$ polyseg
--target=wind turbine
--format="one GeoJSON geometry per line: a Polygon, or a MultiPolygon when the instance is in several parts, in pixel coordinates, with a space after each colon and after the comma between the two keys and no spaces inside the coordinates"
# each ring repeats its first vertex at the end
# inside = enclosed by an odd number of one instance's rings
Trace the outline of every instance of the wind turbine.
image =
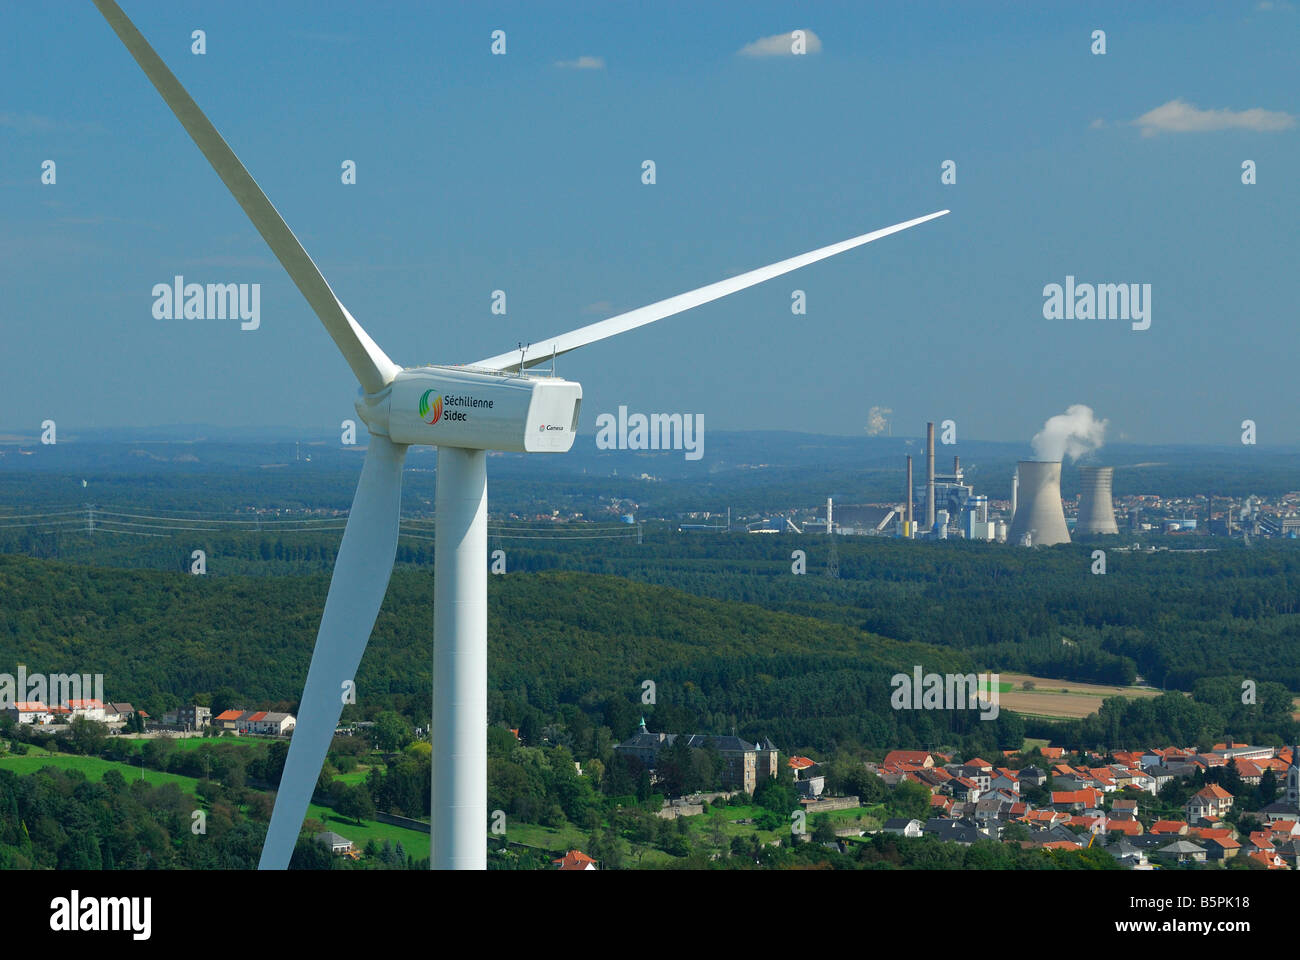
{"type": "Polygon", "coordinates": [[[353,680],[389,583],[398,538],[402,466],[409,444],[437,446],[432,745],[432,868],[485,869],[487,676],[486,450],[566,453],[574,443],[582,392],[578,382],[526,374],[527,369],[578,348],[692,308],[949,213],[943,210],[821,248],[468,365],[397,366],[342,305],[313,261],[223,138],[114,0],[93,1],[245,212],[332,337],[360,384],[356,408],[370,435],[365,461],[336,561],[286,763],[261,858],[261,870],[287,867],[342,708],[344,685],[353,680]]]}

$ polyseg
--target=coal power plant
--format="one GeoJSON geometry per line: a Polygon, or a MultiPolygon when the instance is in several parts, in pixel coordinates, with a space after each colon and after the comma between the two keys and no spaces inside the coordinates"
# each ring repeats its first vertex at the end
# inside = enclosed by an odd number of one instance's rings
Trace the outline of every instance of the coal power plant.
{"type": "Polygon", "coordinates": [[[1118,534],[1112,500],[1113,467],[1080,467],[1080,499],[1078,517],[1074,532],[1076,537],[1112,534],[1118,534]]]}
{"type": "Polygon", "coordinates": [[[1019,461],[1018,468],[1017,506],[1007,537],[1008,543],[1047,546],[1071,541],[1062,506],[1060,483],[1062,465],[1060,461],[1019,461]]]}

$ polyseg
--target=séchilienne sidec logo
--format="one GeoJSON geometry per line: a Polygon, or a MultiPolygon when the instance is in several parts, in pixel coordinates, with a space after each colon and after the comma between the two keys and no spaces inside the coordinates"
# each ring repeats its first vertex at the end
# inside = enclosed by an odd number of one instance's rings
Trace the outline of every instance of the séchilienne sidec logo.
{"type": "Polygon", "coordinates": [[[449,422],[468,422],[470,418],[464,408],[490,410],[494,408],[495,400],[485,400],[469,395],[450,394],[446,395],[439,394],[430,402],[430,396],[435,393],[431,388],[423,393],[418,404],[418,410],[422,420],[431,425],[435,424],[444,419],[449,422]],[[444,415],[444,407],[451,408],[444,415]]]}
{"type": "Polygon", "coordinates": [[[443,411],[443,397],[439,394],[431,404],[429,398],[433,391],[427,389],[422,395],[419,401],[419,414],[422,420],[431,425],[435,424],[441,419],[443,411]]]}

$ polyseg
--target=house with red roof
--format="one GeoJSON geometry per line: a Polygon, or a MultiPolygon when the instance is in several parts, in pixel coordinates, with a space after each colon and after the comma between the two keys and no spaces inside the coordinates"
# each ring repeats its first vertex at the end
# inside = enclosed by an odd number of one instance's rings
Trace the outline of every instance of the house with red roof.
{"type": "Polygon", "coordinates": [[[1283,870],[1288,869],[1286,864],[1276,851],[1256,851],[1246,855],[1251,859],[1264,865],[1271,870],[1283,870]]]}
{"type": "Polygon", "coordinates": [[[1187,801],[1185,809],[1188,821],[1194,823],[1213,817],[1221,817],[1231,810],[1234,798],[1230,793],[1217,784],[1207,784],[1187,801]]]}
{"type": "Polygon", "coordinates": [[[1004,767],[999,767],[989,778],[989,790],[1008,790],[1018,795],[1020,791],[1020,784],[1019,775],[1014,771],[1004,767]]]}
{"type": "Polygon", "coordinates": [[[934,756],[925,751],[895,750],[889,752],[882,762],[881,767],[890,767],[902,764],[907,764],[927,768],[935,766],[934,756]]]}
{"type": "Polygon", "coordinates": [[[1208,860],[1226,860],[1238,855],[1241,850],[1241,844],[1231,837],[1202,837],[1201,842],[1206,848],[1208,860]]]}
{"type": "Polygon", "coordinates": [[[1152,825],[1149,832],[1152,835],[1162,835],[1166,836],[1183,835],[1187,834],[1189,827],[1188,823],[1182,821],[1164,820],[1157,820],[1152,825]]]}
{"type": "Polygon", "coordinates": [[[559,871],[585,871],[597,869],[596,861],[584,853],[576,849],[568,851],[562,858],[555,859],[551,862],[559,871]]]}
{"type": "Polygon", "coordinates": [[[1129,837],[1142,835],[1144,831],[1141,822],[1135,819],[1119,819],[1111,818],[1106,821],[1106,827],[1105,829],[1107,833],[1117,832],[1129,837]]]}
{"type": "Polygon", "coordinates": [[[1051,802],[1053,806],[1077,812],[1100,807],[1102,800],[1102,792],[1092,788],[1066,791],[1052,791],[1051,796],[1051,802]]]}
{"type": "Polygon", "coordinates": [[[18,723],[40,725],[49,724],[54,718],[54,710],[41,701],[19,701],[10,706],[5,707],[4,711],[18,723]]]}

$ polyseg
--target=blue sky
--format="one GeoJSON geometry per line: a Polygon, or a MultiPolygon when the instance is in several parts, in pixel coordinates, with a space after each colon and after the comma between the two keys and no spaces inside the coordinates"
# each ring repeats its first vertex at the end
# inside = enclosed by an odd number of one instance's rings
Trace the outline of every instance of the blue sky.
{"type": "MultiPolygon", "coordinates": [[[[1059,4],[403,4],[124,2],[124,7],[258,180],[352,313],[399,364],[471,361],[838,240],[946,207],[953,215],[560,359],[559,373],[584,383],[583,431],[623,403],[633,411],[703,413],[708,429],[786,429],[861,435],[871,406],[890,407],[895,434],[919,434],[926,420],[955,419],[962,438],[1027,442],[1050,415],[1084,402],[1108,420],[1113,441],[1234,443],[1245,417],[1258,421],[1260,444],[1300,442],[1295,382],[1298,146],[1300,11],[1295,3],[1059,4]],[[1042,288],[1071,274],[1079,281],[1152,284],[1152,328],[1137,333],[1123,320],[1044,320],[1042,288]],[[745,44],[797,28],[813,31],[822,49],[804,56],[739,56],[745,44]],[[1144,132],[1134,119],[1178,99],[1192,123],[1225,129],[1144,132]],[[492,30],[506,30],[507,55],[489,55],[492,30]],[[791,290],[806,290],[808,315],[791,315],[791,290]],[[207,54],[190,54],[190,31],[206,30],[207,54]],[[490,313],[492,290],[507,291],[507,316],[490,313]],[[1092,30],[1106,30],[1107,55],[1089,53],[1092,30]],[[940,184],[941,162],[957,162],[957,185],[940,184]],[[357,162],[357,185],[340,184],[342,161],[357,162]],[[1256,162],[1258,184],[1241,185],[1241,161],[1256,162]],[[640,183],[644,159],[656,161],[657,184],[640,183]],[[598,57],[595,70],[558,65],[598,57]]],[[[5,12],[0,103],[0,430],[34,432],[50,416],[63,438],[103,427],[197,422],[327,429],[351,414],[356,383],[302,297],[121,44],[90,3],[15,6],[5,12]],[[261,329],[221,320],[154,320],[150,289],[180,273],[189,281],[261,283],[261,329]],[[57,161],[57,184],[39,183],[44,159],[57,161]]]]}

